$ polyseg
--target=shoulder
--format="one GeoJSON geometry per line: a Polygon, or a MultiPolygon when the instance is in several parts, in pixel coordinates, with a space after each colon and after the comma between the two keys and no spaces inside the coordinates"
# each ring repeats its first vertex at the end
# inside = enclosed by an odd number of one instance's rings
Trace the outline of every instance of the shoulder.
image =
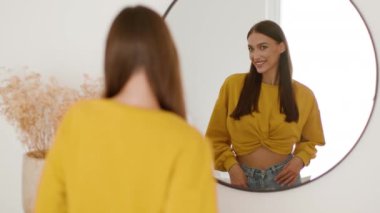
{"type": "Polygon", "coordinates": [[[225,79],[223,84],[222,87],[223,88],[227,89],[232,88],[241,88],[244,83],[246,77],[248,73],[237,73],[230,75],[225,79]]]}
{"type": "MultiPolygon", "coordinates": [[[[73,105],[68,112],[78,123],[83,124],[83,122],[88,123],[89,125],[102,123],[101,121],[107,122],[112,122],[118,125],[120,121],[127,125],[140,126],[144,129],[149,128],[152,134],[156,134],[163,138],[165,138],[178,144],[181,144],[181,141],[185,142],[194,141],[199,141],[203,140],[202,134],[195,128],[188,124],[186,120],[172,112],[161,110],[154,111],[141,109],[134,107],[126,106],[104,99],[99,99],[95,100],[88,100],[80,101],[73,105]]],[[[113,125],[112,123],[108,125],[113,125]]]]}
{"type": "Polygon", "coordinates": [[[70,106],[67,112],[67,114],[74,114],[77,116],[81,114],[85,114],[89,112],[99,110],[100,107],[101,109],[103,105],[104,108],[105,102],[106,101],[99,99],[95,99],[93,100],[82,100],[78,101],[70,106]]]}
{"type": "Polygon", "coordinates": [[[158,133],[161,138],[163,138],[163,142],[170,145],[174,150],[187,150],[194,149],[201,150],[205,149],[206,143],[207,145],[207,140],[205,136],[195,127],[191,125],[184,119],[173,113],[169,112],[163,112],[161,116],[156,119],[150,121],[153,128],[157,128],[158,133]]]}
{"type": "Polygon", "coordinates": [[[171,135],[173,135],[176,137],[182,138],[182,140],[185,138],[193,140],[204,140],[204,137],[199,130],[195,127],[189,124],[187,121],[175,114],[170,112],[165,112],[160,120],[160,125],[163,125],[164,129],[171,135]]]}
{"type": "Polygon", "coordinates": [[[237,83],[243,82],[248,73],[234,73],[236,74],[232,74],[228,76],[225,80],[225,83],[234,83],[239,82],[237,83]]]}
{"type": "Polygon", "coordinates": [[[293,81],[293,85],[295,96],[298,101],[298,104],[306,106],[312,106],[317,104],[317,100],[315,96],[313,91],[307,86],[297,81],[293,81]]]}
{"type": "Polygon", "coordinates": [[[126,108],[118,107],[118,105],[109,100],[100,98],[101,99],[80,100],[71,105],[67,110],[64,117],[68,117],[74,119],[76,123],[81,123],[83,126],[83,122],[96,124],[102,121],[111,120],[109,119],[116,117],[120,117],[124,113],[131,111],[126,108]]]}
{"type": "Polygon", "coordinates": [[[73,130],[78,130],[78,129],[83,127],[84,126],[88,126],[83,122],[89,118],[94,117],[90,115],[89,116],[88,110],[89,106],[93,105],[92,102],[94,101],[87,101],[81,100],[69,105],[68,103],[64,103],[67,105],[62,105],[57,111],[53,112],[54,114],[54,120],[55,124],[59,127],[60,131],[63,131],[67,133],[64,134],[68,134],[67,132],[73,132],[73,130]]]}
{"type": "Polygon", "coordinates": [[[312,97],[314,97],[314,93],[313,92],[309,87],[302,83],[295,80],[293,80],[293,87],[295,91],[296,95],[302,96],[303,97],[307,96],[312,97]]]}

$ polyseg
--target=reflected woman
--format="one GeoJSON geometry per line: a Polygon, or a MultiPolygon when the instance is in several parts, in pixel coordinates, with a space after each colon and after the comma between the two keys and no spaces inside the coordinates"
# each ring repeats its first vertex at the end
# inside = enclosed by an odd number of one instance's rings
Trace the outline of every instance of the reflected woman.
{"type": "Polygon", "coordinates": [[[311,159],[316,157],[316,145],[324,145],[324,136],[317,102],[311,90],[303,84],[292,79],[292,66],[287,43],[284,33],[278,24],[267,19],[254,25],[249,31],[247,36],[249,55],[252,63],[249,73],[234,74],[228,77],[222,86],[211,117],[206,134],[213,142],[216,169],[222,171],[228,171],[232,186],[254,190],[276,190],[283,189],[300,184],[300,172],[303,167],[308,165],[311,159]]]}
{"type": "Polygon", "coordinates": [[[139,6],[126,8],[120,12],[112,24],[107,38],[105,54],[105,95],[103,99],[78,102],[68,111],[59,127],[54,144],[47,157],[37,198],[36,213],[76,212],[80,213],[91,212],[136,212],[140,213],[155,212],[173,213],[178,212],[196,212],[205,213],[216,212],[216,198],[215,181],[212,175],[212,151],[204,136],[185,122],[185,111],[180,76],[178,57],[170,32],[161,16],[146,7],[139,6]]]}

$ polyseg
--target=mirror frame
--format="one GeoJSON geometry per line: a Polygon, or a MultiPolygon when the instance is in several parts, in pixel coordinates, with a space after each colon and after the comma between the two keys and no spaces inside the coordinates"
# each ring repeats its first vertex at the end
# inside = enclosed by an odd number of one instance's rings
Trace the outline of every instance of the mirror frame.
{"type": "MultiPolygon", "coordinates": [[[[279,192],[289,190],[300,187],[318,180],[329,173],[341,164],[347,157],[355,148],[364,135],[371,120],[372,120],[373,114],[377,100],[377,96],[379,76],[379,66],[377,50],[376,50],[373,36],[367,23],[362,13],[357,6],[353,1],[354,0],[350,0],[347,2],[352,4],[352,5],[358,13],[360,17],[364,24],[371,41],[373,51],[375,59],[375,77],[376,75],[375,84],[375,90],[372,107],[367,121],[361,133],[354,144],[346,154],[333,166],[322,174],[311,180],[300,184],[300,185],[295,186],[283,189],[273,190],[251,190],[234,186],[230,184],[215,178],[219,184],[235,189],[248,192],[258,192],[262,193],[279,192]]],[[[162,18],[166,19],[168,15],[175,5],[178,0],[173,0],[168,7],[164,13],[162,18]]]]}

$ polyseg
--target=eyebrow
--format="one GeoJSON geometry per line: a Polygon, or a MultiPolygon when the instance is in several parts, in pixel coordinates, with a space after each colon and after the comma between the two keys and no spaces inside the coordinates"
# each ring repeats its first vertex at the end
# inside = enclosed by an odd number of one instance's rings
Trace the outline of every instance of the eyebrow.
{"type": "MultiPolygon", "coordinates": [[[[268,45],[270,44],[267,42],[262,42],[260,43],[259,43],[255,46],[268,45]]],[[[249,44],[248,45],[249,48],[253,48],[253,46],[249,44]]]]}

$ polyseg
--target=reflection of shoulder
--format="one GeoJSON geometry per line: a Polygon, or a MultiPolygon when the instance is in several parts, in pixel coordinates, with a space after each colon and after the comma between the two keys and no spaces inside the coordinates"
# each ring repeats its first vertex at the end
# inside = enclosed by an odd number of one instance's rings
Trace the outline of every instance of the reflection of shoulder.
{"type": "Polygon", "coordinates": [[[87,113],[93,111],[98,106],[99,106],[102,100],[96,99],[93,99],[89,100],[80,100],[74,103],[70,108],[71,113],[73,113],[78,114],[78,115],[87,113]]]}
{"type": "Polygon", "coordinates": [[[312,97],[314,97],[313,91],[307,86],[295,80],[293,80],[293,85],[294,91],[296,94],[297,95],[303,97],[307,96],[312,97]]]}
{"type": "Polygon", "coordinates": [[[244,81],[244,80],[248,73],[237,73],[233,74],[227,77],[224,83],[226,85],[230,85],[228,86],[235,85],[241,85],[244,81]]]}

